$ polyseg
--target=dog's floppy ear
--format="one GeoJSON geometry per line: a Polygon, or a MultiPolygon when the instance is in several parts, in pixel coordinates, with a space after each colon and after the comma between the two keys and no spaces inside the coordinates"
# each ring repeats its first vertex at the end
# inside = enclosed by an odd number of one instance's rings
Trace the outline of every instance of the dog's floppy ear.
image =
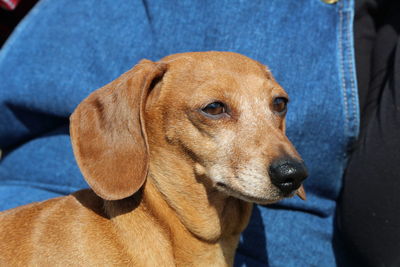
{"type": "Polygon", "coordinates": [[[70,129],[72,145],[77,162],[85,179],[97,195],[107,200],[116,200],[128,197],[135,193],[143,184],[147,176],[149,152],[143,115],[146,98],[153,80],[162,76],[167,66],[162,63],[157,63],[147,60],[142,60],[139,64],[109,84],[95,91],[79,104],[70,119],[70,129]]]}

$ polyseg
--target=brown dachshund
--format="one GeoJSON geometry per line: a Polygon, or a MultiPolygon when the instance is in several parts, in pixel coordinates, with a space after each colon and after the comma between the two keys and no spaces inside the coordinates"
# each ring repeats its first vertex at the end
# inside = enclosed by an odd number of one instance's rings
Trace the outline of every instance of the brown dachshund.
{"type": "Polygon", "coordinates": [[[285,116],[288,97],[265,66],[242,55],[228,52],[200,52],[171,55],[157,62],[144,60],[116,80],[94,92],[79,105],[71,117],[70,132],[76,160],[91,190],[82,190],[71,195],[28,205],[0,213],[0,266],[231,266],[240,234],[248,223],[253,203],[268,204],[296,194],[305,197],[301,184],[308,174],[299,155],[285,135],[285,116]]]}

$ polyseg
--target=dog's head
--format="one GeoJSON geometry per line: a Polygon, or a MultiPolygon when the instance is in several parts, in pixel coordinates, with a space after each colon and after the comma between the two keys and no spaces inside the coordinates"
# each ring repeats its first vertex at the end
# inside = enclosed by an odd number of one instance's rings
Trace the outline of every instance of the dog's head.
{"type": "Polygon", "coordinates": [[[288,98],[286,93],[276,82],[267,68],[261,64],[242,55],[226,52],[199,52],[173,55],[156,62],[144,60],[113,82],[94,92],[78,106],[71,118],[71,135],[75,156],[85,178],[96,193],[103,198],[111,200],[125,198],[136,192],[143,184],[147,175],[151,151],[161,151],[166,149],[177,154],[176,157],[190,163],[194,173],[209,180],[208,185],[232,196],[248,201],[260,203],[270,203],[302,191],[301,184],[308,174],[300,157],[285,134],[285,120],[288,98]]]}

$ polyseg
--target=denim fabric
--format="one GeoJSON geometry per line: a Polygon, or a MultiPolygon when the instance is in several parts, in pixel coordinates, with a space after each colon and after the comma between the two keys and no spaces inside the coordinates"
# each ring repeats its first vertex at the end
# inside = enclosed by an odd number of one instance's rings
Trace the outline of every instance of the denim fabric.
{"type": "Polygon", "coordinates": [[[316,0],[295,1],[291,0],[247,1],[238,0],[204,1],[142,1],[88,0],[76,1],[72,6],[68,0],[43,0],[20,25],[0,53],[0,146],[5,154],[0,164],[0,210],[69,193],[86,185],[74,160],[68,136],[68,117],[79,102],[91,92],[116,78],[143,58],[156,60],[166,55],[179,52],[217,50],[239,52],[268,65],[278,81],[287,91],[291,98],[287,121],[287,132],[308,166],[311,175],[305,184],[309,199],[304,203],[295,197],[267,207],[256,206],[249,227],[242,236],[236,261],[236,266],[336,266],[332,245],[333,219],[348,149],[358,132],[358,104],[354,66],[352,35],[353,5],[352,0],[342,0],[332,5],[316,0]]]}

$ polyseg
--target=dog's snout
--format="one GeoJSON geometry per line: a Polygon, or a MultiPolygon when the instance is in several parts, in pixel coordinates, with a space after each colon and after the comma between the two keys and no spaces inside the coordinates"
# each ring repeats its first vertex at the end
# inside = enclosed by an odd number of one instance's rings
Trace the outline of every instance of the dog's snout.
{"type": "Polygon", "coordinates": [[[280,160],[272,163],[269,168],[268,172],[272,183],[280,189],[284,193],[288,194],[295,190],[299,188],[303,180],[307,178],[308,174],[306,167],[304,163],[298,160],[290,160],[284,159],[286,160],[280,160]]]}

